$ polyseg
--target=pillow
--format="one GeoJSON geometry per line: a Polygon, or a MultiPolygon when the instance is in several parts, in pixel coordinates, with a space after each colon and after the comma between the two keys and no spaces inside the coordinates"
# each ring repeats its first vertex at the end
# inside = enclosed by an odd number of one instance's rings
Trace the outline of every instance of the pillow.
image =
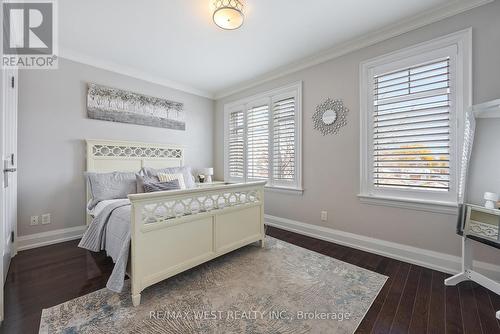
{"type": "Polygon", "coordinates": [[[144,187],[144,183],[149,182],[156,182],[156,183],[160,182],[160,181],[157,176],[151,176],[151,177],[139,174],[135,174],[136,176],[136,181],[137,193],[144,193],[145,191],[144,187]]]}
{"type": "Polygon", "coordinates": [[[104,173],[86,172],[84,175],[86,176],[91,197],[91,200],[88,205],[88,209],[90,210],[94,208],[96,204],[103,200],[127,198],[127,195],[137,193],[136,177],[134,172],[118,172],[104,173]]]}
{"type": "Polygon", "coordinates": [[[182,173],[171,174],[163,173],[158,173],[157,176],[160,182],[168,182],[176,180],[178,181],[181,190],[182,189],[186,189],[186,186],[184,177],[182,173]]]}
{"type": "Polygon", "coordinates": [[[144,189],[146,193],[153,192],[161,191],[176,190],[180,189],[179,183],[177,179],[173,181],[165,182],[145,182],[144,185],[144,189]]]}
{"type": "MultiPolygon", "coordinates": [[[[181,167],[172,167],[159,169],[155,169],[150,167],[143,167],[143,173],[148,176],[157,176],[158,173],[171,174],[175,174],[182,173],[184,177],[184,180],[186,188],[196,188],[195,179],[193,175],[191,167],[187,166],[181,167]]],[[[181,186],[182,188],[182,183],[181,186]]]]}

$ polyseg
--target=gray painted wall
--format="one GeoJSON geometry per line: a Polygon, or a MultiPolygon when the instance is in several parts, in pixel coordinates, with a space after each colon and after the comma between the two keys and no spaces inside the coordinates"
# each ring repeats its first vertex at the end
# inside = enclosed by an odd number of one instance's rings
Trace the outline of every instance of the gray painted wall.
{"type": "Polygon", "coordinates": [[[72,61],[59,59],[59,70],[35,70],[21,71],[20,76],[18,164],[19,168],[18,217],[18,235],[25,235],[58,229],[85,225],[85,185],[83,175],[85,167],[85,150],[84,139],[107,139],[180,144],[186,147],[185,163],[194,167],[213,167],[213,143],[214,101],[200,97],[72,61]],[[154,96],[161,97],[185,103],[186,115],[186,131],[181,131],[88,119],[86,115],[86,87],[87,82],[92,82],[154,96]],[[44,213],[52,213],[52,225],[29,226],[30,215],[40,215],[44,213]]]}
{"type": "MultiPolygon", "coordinates": [[[[305,190],[302,196],[266,192],[266,213],[272,215],[376,238],[453,255],[460,255],[460,238],[455,234],[456,216],[380,206],[361,204],[357,197],[359,186],[359,66],[362,61],[469,27],[473,27],[473,68],[474,104],[500,98],[500,68],[498,62],[500,51],[500,1],[492,3],[346,55],[283,77],[226,98],[216,101],[215,154],[216,177],[223,179],[223,108],[225,103],[299,80],[303,80],[303,181],[305,190]],[[338,135],[323,136],[314,130],[311,118],[316,106],[327,97],[341,98],[350,110],[347,126],[341,129],[338,135]],[[320,210],[328,210],[329,220],[325,224],[320,221],[320,210]]],[[[479,193],[484,191],[483,184],[488,184],[488,190],[500,191],[499,169],[500,159],[498,154],[500,123],[478,122],[478,146],[494,137],[497,144],[494,152],[492,146],[475,155],[471,179],[476,182],[471,188],[471,198],[477,199],[479,193]],[[484,179],[483,164],[489,159],[489,173],[496,173],[496,185],[484,179]]],[[[500,265],[500,258],[492,250],[481,246],[481,259],[500,265]]]]}

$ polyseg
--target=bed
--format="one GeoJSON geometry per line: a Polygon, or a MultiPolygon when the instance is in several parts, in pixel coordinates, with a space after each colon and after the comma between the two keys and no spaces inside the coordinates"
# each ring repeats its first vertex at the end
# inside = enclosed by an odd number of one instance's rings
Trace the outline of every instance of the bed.
{"type": "MultiPolygon", "coordinates": [[[[146,193],[130,194],[128,198],[101,204],[97,212],[87,212],[88,233],[96,224],[94,217],[101,217],[114,211],[117,215],[121,209],[122,226],[107,226],[109,230],[115,229],[123,234],[123,225],[129,232],[130,247],[125,243],[127,275],[130,276],[132,300],[134,306],[140,305],[141,291],[152,285],[186,270],[251,243],[258,242],[264,247],[264,181],[238,184],[220,184],[187,189],[146,193]]],[[[184,148],[176,145],[154,144],[121,141],[87,140],[87,172],[110,172],[115,171],[136,172],[145,167],[158,168],[183,166],[184,148]]],[[[87,198],[91,197],[87,188],[87,198]]]]}

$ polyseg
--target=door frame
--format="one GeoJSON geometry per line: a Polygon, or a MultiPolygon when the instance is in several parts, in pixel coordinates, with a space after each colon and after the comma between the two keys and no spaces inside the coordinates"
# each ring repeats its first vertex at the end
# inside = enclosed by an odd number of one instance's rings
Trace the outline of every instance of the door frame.
{"type": "MultiPolygon", "coordinates": [[[[0,277],[1,281],[0,298],[0,321],[3,321],[4,317],[4,283],[3,254],[5,247],[5,235],[4,237],[5,225],[6,223],[4,219],[5,215],[4,203],[3,178],[3,155],[1,160],[2,172],[0,186],[2,189],[0,192],[0,249],[2,253],[2,263],[0,266],[0,277]]],[[[5,106],[5,85],[4,81],[6,76],[6,71],[2,68],[0,71],[1,76],[0,79],[0,94],[1,98],[0,111],[0,129],[3,129],[4,124],[5,106]]],[[[3,135],[0,135],[0,150],[3,154],[3,135]]]]}

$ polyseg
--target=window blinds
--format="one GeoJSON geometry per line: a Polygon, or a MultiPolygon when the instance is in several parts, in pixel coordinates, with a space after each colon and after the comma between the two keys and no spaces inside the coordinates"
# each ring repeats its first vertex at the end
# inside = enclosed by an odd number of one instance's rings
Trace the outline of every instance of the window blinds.
{"type": "Polygon", "coordinates": [[[301,190],[301,148],[300,144],[301,136],[301,107],[300,103],[301,91],[301,84],[297,83],[248,98],[243,99],[224,106],[224,154],[225,180],[239,182],[266,180],[268,187],[279,187],[284,189],[301,190]]]}
{"type": "Polygon", "coordinates": [[[280,100],[273,103],[273,179],[277,182],[292,182],[295,178],[295,171],[296,163],[295,158],[296,146],[295,148],[296,140],[295,107],[295,97],[280,100]]]}
{"type": "Polygon", "coordinates": [[[260,106],[249,108],[247,112],[247,179],[267,179],[269,175],[269,108],[267,104],[260,106]]]}
{"type": "Polygon", "coordinates": [[[244,111],[234,111],[229,113],[228,129],[229,127],[228,144],[228,168],[230,177],[235,178],[243,178],[244,174],[244,111]]]}
{"type": "Polygon", "coordinates": [[[448,191],[450,182],[450,60],[446,58],[374,77],[373,153],[373,181],[375,187],[413,189],[436,191],[448,191]]]}

